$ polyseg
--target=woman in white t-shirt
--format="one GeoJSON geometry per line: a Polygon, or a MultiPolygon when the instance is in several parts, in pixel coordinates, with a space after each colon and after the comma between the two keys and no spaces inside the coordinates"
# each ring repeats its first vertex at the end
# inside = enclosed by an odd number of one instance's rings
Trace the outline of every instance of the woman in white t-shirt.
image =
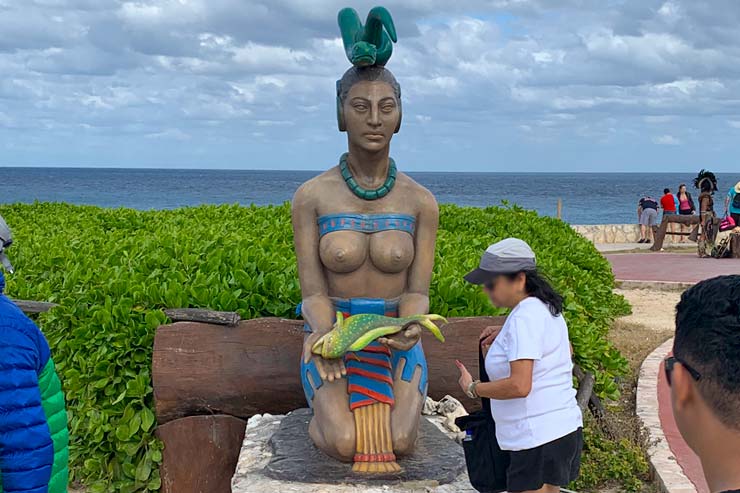
{"type": "Polygon", "coordinates": [[[562,314],[563,299],[537,271],[534,251],[523,241],[512,237],[490,246],[482,256],[479,268],[464,277],[469,282],[482,285],[494,305],[512,309],[500,333],[484,331],[481,342],[486,349],[485,367],[491,381],[483,383],[474,379],[461,363],[456,362],[461,372],[460,385],[470,398],[484,397],[490,399],[492,415],[496,425],[496,437],[502,450],[509,451],[511,462],[507,472],[508,492],[558,492],[578,477],[582,447],[582,415],[576,401],[572,380],[573,366],[567,326],[562,314]]]}

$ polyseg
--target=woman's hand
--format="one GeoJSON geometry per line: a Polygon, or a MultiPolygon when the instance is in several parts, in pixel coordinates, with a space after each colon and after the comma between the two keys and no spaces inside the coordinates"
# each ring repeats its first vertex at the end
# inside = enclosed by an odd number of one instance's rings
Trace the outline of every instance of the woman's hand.
{"type": "Polygon", "coordinates": [[[458,382],[463,392],[467,395],[468,389],[471,384],[473,380],[472,376],[463,364],[458,360],[456,360],[455,363],[461,374],[458,382]]]}
{"type": "Polygon", "coordinates": [[[323,334],[313,333],[305,339],[303,348],[304,352],[303,357],[306,364],[312,357],[322,380],[332,382],[346,376],[346,369],[344,363],[343,358],[326,359],[320,356],[312,353],[312,347],[323,334]]]}
{"type": "Polygon", "coordinates": [[[420,325],[416,323],[412,323],[405,327],[403,330],[396,334],[385,337],[378,338],[377,341],[385,345],[391,349],[402,351],[408,351],[419,341],[422,333],[422,329],[420,325]]]}
{"type": "Polygon", "coordinates": [[[487,352],[490,347],[495,339],[502,330],[502,326],[487,326],[482,332],[480,336],[480,343],[483,349],[483,353],[487,352]]]}

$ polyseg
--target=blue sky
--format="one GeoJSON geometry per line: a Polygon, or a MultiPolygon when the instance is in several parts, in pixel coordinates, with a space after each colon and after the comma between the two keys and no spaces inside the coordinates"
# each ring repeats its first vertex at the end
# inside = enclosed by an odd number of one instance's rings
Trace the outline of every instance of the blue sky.
{"type": "MultiPolygon", "coordinates": [[[[404,101],[404,125],[391,146],[399,168],[411,171],[694,171],[702,167],[728,172],[740,167],[740,1],[642,0],[625,1],[545,0],[385,0],[396,21],[400,41],[388,66],[402,83],[404,101]]],[[[346,137],[335,129],[333,83],[348,66],[338,35],[336,12],[347,4],[364,14],[377,1],[317,0],[171,0],[143,1],[83,0],[0,0],[0,166],[67,166],[274,169],[322,169],[333,165],[346,146],[346,137]]]]}

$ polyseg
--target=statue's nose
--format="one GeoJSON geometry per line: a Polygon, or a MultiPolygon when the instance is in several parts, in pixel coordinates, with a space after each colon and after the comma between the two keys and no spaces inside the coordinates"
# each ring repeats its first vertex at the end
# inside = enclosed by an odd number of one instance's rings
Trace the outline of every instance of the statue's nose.
{"type": "Polygon", "coordinates": [[[373,127],[378,127],[382,124],[380,117],[378,108],[373,108],[369,113],[368,124],[373,127]]]}

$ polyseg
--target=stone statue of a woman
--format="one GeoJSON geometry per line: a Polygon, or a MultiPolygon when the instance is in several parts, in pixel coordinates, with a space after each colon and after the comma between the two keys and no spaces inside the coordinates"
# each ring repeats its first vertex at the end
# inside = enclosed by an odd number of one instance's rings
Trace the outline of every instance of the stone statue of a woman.
{"type": "Polygon", "coordinates": [[[420,341],[421,328],[413,324],[397,335],[379,339],[366,348],[337,359],[325,359],[310,352],[315,341],[332,328],[337,310],[347,315],[365,313],[404,316],[429,313],[428,293],[433,266],[438,217],[437,203],[430,192],[399,171],[389,155],[391,139],[401,125],[401,93],[399,83],[385,66],[396,37],[391,15],[381,6],[372,10],[364,27],[353,9],[343,9],[338,16],[346,51],[353,65],[337,83],[337,111],[339,130],[348,133],[348,152],[341,156],[338,165],[302,185],[296,193],[291,208],[302,296],[301,312],[307,324],[301,375],[306,396],[314,412],[308,432],[317,446],[327,454],[342,461],[353,461],[355,472],[390,473],[400,470],[395,457],[412,452],[427,388],[427,367],[420,341]]]}

